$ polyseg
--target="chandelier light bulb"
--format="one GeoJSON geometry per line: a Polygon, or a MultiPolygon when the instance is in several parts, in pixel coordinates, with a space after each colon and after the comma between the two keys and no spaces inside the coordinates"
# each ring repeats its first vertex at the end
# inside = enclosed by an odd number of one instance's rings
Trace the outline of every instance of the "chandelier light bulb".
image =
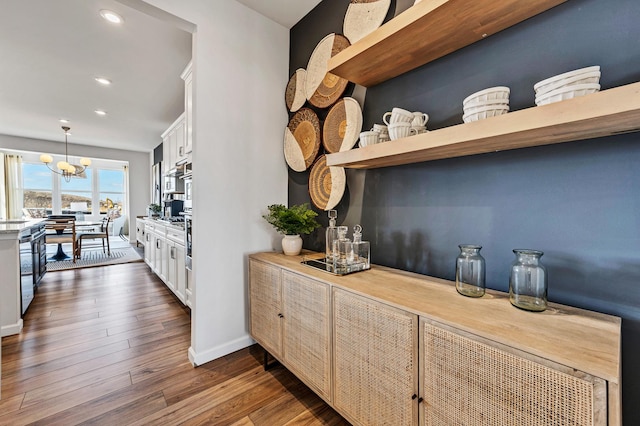
{"type": "Polygon", "coordinates": [[[87,158],[81,158],[80,163],[82,166],[87,167],[91,165],[91,160],[87,158]]]}
{"type": "Polygon", "coordinates": [[[53,159],[51,155],[46,154],[42,154],[40,157],[40,161],[46,164],[48,164],[52,163],[53,159]]]}
{"type": "Polygon", "coordinates": [[[65,171],[68,169],[69,163],[65,161],[59,161],[56,165],[59,170],[65,171]]]}

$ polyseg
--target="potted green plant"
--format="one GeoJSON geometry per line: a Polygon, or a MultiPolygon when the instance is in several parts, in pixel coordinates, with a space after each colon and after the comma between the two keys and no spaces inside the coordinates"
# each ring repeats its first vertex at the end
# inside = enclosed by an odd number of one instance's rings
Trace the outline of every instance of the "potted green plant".
{"type": "Polygon", "coordinates": [[[283,251],[285,255],[298,255],[302,248],[302,240],[299,234],[308,234],[312,232],[321,225],[316,220],[317,213],[310,209],[308,203],[299,205],[295,205],[288,208],[281,204],[268,205],[268,214],[261,216],[280,233],[284,234],[282,242],[283,251]]]}
{"type": "Polygon", "coordinates": [[[161,206],[157,204],[150,204],[148,207],[148,216],[150,217],[159,215],[161,211],[161,206]]]}

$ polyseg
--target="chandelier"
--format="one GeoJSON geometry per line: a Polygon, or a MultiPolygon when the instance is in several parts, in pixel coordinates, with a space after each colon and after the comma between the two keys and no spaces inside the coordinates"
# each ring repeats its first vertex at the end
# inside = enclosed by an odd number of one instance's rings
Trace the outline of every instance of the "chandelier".
{"type": "Polygon", "coordinates": [[[73,165],[68,162],[68,146],[67,137],[69,133],[70,127],[62,126],[65,137],[65,161],[60,161],[56,164],[58,171],[50,166],[53,161],[53,157],[48,154],[42,154],[40,157],[40,161],[47,165],[48,168],[53,172],[59,174],[64,178],[66,182],[70,181],[71,177],[80,177],[81,175],[91,163],[91,160],[87,158],[80,158],[80,165],[73,165]]]}

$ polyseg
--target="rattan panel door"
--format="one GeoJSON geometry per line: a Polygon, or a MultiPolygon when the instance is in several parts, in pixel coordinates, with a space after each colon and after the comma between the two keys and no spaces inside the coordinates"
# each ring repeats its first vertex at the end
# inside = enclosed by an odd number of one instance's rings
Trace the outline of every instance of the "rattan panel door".
{"type": "Polygon", "coordinates": [[[250,331],[253,338],[269,352],[273,355],[279,357],[282,352],[281,300],[281,269],[277,267],[257,261],[250,260],[250,331]]]}
{"type": "Polygon", "coordinates": [[[495,343],[461,331],[421,319],[422,352],[421,357],[421,388],[424,400],[421,406],[421,417],[426,425],[516,425],[521,426],[536,425],[547,426],[570,425],[606,425],[606,381],[495,343]]]}
{"type": "Polygon", "coordinates": [[[334,289],[333,296],[334,322],[334,407],[352,422],[363,425],[416,425],[418,420],[417,384],[418,374],[418,321],[417,316],[384,304],[338,289],[334,289]]]}
{"type": "Polygon", "coordinates": [[[283,357],[285,365],[316,392],[326,400],[330,402],[331,376],[331,365],[330,350],[331,346],[330,331],[330,286],[326,284],[286,271],[282,271],[282,293],[284,321],[283,336],[283,357]]]}

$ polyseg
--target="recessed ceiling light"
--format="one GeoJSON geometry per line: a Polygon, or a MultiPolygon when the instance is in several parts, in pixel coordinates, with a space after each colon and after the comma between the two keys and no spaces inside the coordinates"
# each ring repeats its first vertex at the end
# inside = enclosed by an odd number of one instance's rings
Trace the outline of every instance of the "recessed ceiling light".
{"type": "Polygon", "coordinates": [[[102,116],[108,115],[107,114],[107,112],[102,110],[96,110],[94,111],[97,115],[102,116]]]}
{"type": "Polygon", "coordinates": [[[69,120],[67,119],[59,119],[60,124],[61,123],[65,123],[63,124],[69,123],[69,120]]]}
{"type": "Polygon", "coordinates": [[[121,16],[114,12],[109,10],[103,9],[104,10],[100,10],[100,15],[106,20],[112,23],[117,24],[121,24],[124,20],[121,16]]]}
{"type": "Polygon", "coordinates": [[[103,85],[109,85],[113,82],[112,81],[106,78],[102,77],[94,77],[95,81],[103,85]]]}

